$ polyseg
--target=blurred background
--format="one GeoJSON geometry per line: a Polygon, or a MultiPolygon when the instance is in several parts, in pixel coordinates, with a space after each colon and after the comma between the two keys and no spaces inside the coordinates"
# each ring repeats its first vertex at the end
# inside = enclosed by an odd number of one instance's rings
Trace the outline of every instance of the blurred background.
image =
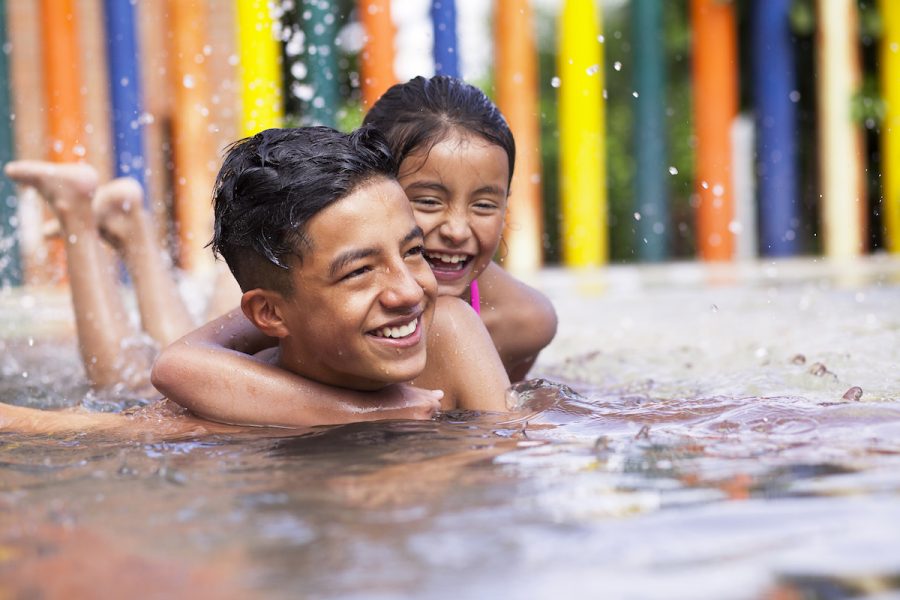
{"type": "MultiPolygon", "coordinates": [[[[875,252],[900,250],[900,146],[897,141],[900,74],[900,7],[896,1],[848,0],[495,0],[279,0],[1,0],[3,47],[0,68],[0,159],[84,160],[97,167],[103,180],[126,174],[142,181],[161,236],[181,267],[191,271],[208,266],[211,186],[225,144],[266,127],[324,124],[348,130],[360,124],[367,106],[390,84],[436,73],[455,74],[488,92],[508,118],[520,147],[502,264],[520,272],[554,264],[580,266],[693,259],[724,261],[808,255],[846,259],[875,252]]],[[[7,285],[57,281],[63,271],[41,201],[2,182],[0,209],[0,278],[7,285]]]]}

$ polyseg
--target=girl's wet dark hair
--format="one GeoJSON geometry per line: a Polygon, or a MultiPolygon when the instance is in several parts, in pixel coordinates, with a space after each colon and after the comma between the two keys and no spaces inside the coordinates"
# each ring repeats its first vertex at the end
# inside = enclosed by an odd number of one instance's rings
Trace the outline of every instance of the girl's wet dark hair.
{"type": "Polygon", "coordinates": [[[393,85],[376,101],[367,114],[363,123],[375,127],[384,134],[399,164],[411,153],[423,149],[427,152],[454,128],[464,129],[504,149],[508,158],[509,178],[512,179],[515,160],[515,143],[507,122],[494,103],[479,89],[457,78],[446,76],[435,76],[429,79],[419,76],[405,83],[393,85]]]}
{"type": "Polygon", "coordinates": [[[288,261],[292,255],[302,260],[302,251],[311,249],[310,241],[305,235],[305,226],[314,215],[370,180],[377,177],[396,178],[397,164],[383,135],[373,128],[363,127],[348,135],[324,126],[291,129],[270,129],[236,142],[227,148],[225,159],[217,177],[214,193],[214,234],[210,244],[214,253],[223,256],[243,291],[263,287],[287,294],[292,292],[288,261]]]}

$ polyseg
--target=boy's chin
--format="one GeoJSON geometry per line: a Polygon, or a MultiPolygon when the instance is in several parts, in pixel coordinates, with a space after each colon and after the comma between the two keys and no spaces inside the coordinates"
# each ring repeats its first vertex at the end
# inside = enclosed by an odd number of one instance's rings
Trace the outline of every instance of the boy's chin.
{"type": "Polygon", "coordinates": [[[387,367],[380,373],[386,384],[406,383],[418,377],[424,372],[426,364],[426,357],[423,351],[420,357],[403,361],[403,364],[397,364],[387,367]]]}

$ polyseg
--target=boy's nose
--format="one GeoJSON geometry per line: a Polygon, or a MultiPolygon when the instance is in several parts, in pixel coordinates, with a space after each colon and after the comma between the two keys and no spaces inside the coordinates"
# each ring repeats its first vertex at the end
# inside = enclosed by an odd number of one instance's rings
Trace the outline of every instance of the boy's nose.
{"type": "Polygon", "coordinates": [[[390,309],[402,309],[416,306],[423,300],[424,291],[412,272],[404,263],[399,266],[392,268],[388,271],[386,284],[381,296],[382,305],[390,309]]]}

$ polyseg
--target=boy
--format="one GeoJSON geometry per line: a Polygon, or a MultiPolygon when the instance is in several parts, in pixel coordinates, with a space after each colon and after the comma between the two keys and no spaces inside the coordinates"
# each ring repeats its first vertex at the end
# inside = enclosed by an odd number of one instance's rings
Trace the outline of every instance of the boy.
{"type": "MultiPolygon", "coordinates": [[[[483,324],[467,304],[456,298],[436,298],[436,282],[423,256],[422,238],[403,190],[396,181],[396,165],[381,135],[366,128],[348,135],[319,127],[288,130],[269,130],[231,146],[216,183],[214,250],[222,254],[243,290],[242,311],[261,331],[280,340],[279,346],[259,356],[260,376],[276,376],[287,371],[304,377],[322,396],[310,401],[309,389],[290,405],[270,405],[265,398],[241,396],[201,405],[185,402],[180,391],[203,383],[203,356],[180,351],[192,343],[190,335],[163,351],[151,375],[158,389],[199,416],[228,423],[295,427],[378,418],[378,392],[411,381],[417,386],[443,390],[442,407],[504,411],[508,379],[483,324]],[[372,406],[357,402],[349,412],[346,398],[373,393],[372,406]]],[[[52,413],[0,406],[0,429],[55,431],[78,428],[123,426],[134,417],[52,413]]],[[[171,432],[171,423],[145,418],[140,427],[164,427],[171,432]]],[[[438,395],[421,403],[426,416],[434,410],[438,395]]]]}

